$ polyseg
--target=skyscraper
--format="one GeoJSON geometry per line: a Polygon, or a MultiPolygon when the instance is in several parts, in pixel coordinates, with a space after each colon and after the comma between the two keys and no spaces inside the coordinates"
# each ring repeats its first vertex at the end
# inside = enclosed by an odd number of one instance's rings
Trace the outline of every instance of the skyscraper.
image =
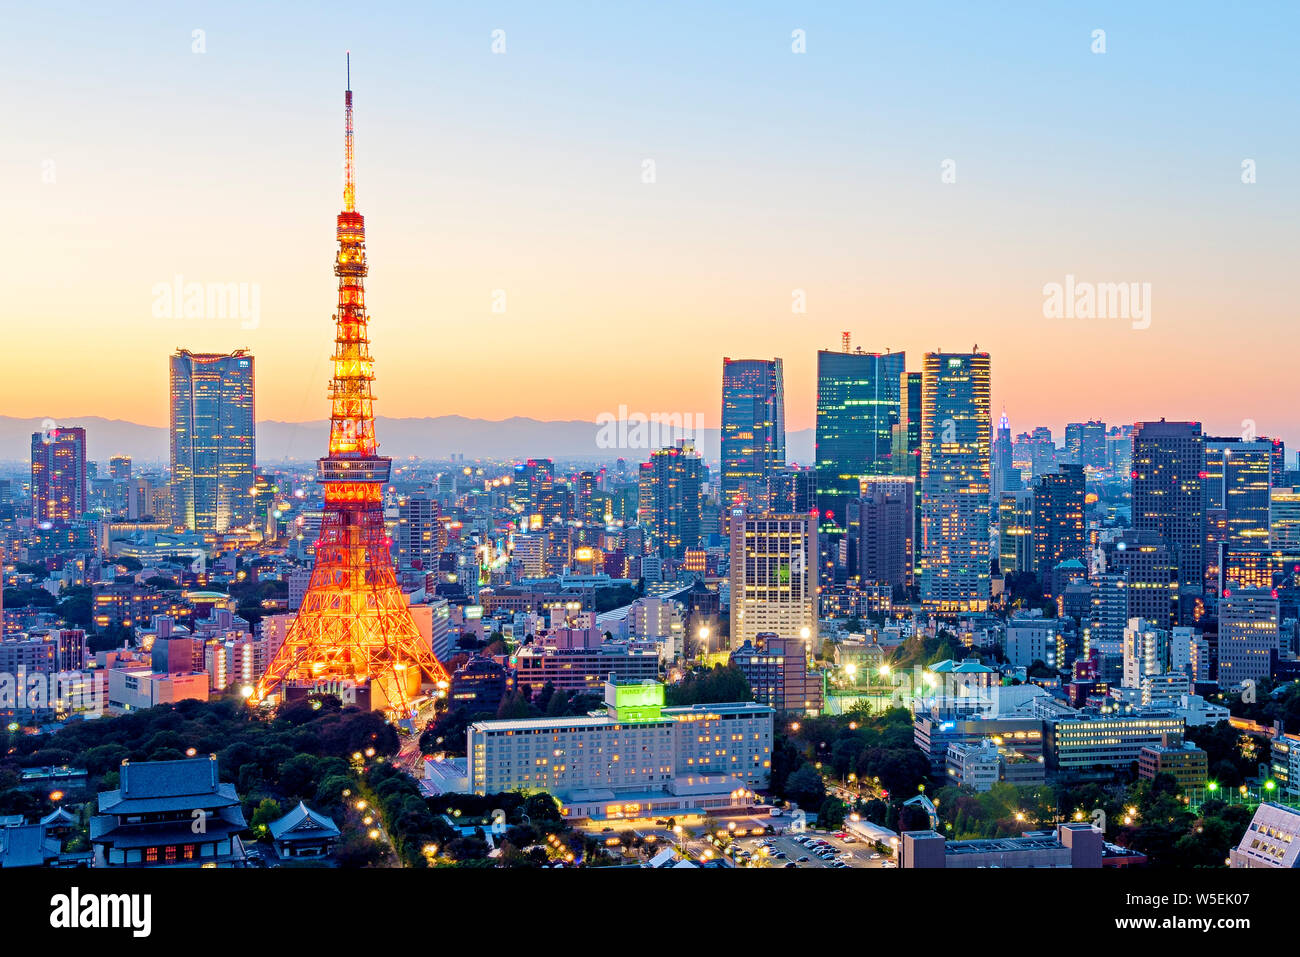
{"type": "Polygon", "coordinates": [[[1065,461],[1091,470],[1100,470],[1106,468],[1106,423],[1096,420],[1086,422],[1067,424],[1065,432],[1065,461]]]}
{"type": "Polygon", "coordinates": [[[867,477],[892,474],[893,429],[900,421],[900,386],[905,367],[905,354],[819,351],[816,424],[817,505],[823,534],[844,534],[848,501],[860,494],[859,480],[867,477]]]}
{"type": "Polygon", "coordinates": [[[1245,441],[1234,438],[1206,437],[1205,442],[1205,506],[1207,510],[1222,509],[1225,514],[1227,542],[1234,547],[1270,544],[1269,511],[1274,444],[1269,440],[1245,441]]]}
{"type": "Polygon", "coordinates": [[[416,495],[399,502],[397,510],[398,518],[394,536],[397,549],[397,565],[400,570],[416,569],[427,571],[436,570],[438,557],[445,545],[440,508],[437,502],[424,495],[416,495]]]}
{"type": "Polygon", "coordinates": [[[1058,471],[1041,476],[1034,487],[1033,518],[1033,540],[1037,573],[1047,595],[1051,593],[1052,570],[1062,562],[1076,560],[1082,563],[1087,563],[1086,532],[1084,522],[1084,503],[1085,493],[1084,466],[1067,464],[1060,466],[1058,471]]]}
{"type": "Polygon", "coordinates": [[[255,463],[254,358],[243,349],[230,354],[199,354],[180,349],[170,359],[170,451],[174,521],[193,531],[222,533],[247,524],[253,519],[252,489],[255,463]]]}
{"type": "Polygon", "coordinates": [[[991,439],[990,397],[991,371],[989,354],[976,352],[963,354],[929,353],[924,356],[921,437],[922,554],[919,572],[921,600],[926,610],[944,615],[987,610],[990,596],[989,498],[991,439]]]}
{"type": "Polygon", "coordinates": [[[727,509],[742,506],[750,510],[765,510],[770,506],[772,477],[786,464],[786,449],[782,360],[735,360],[724,357],[722,393],[721,438],[721,480],[722,508],[727,509]]]}
{"type": "Polygon", "coordinates": [[[736,511],[731,520],[731,646],[734,650],[762,633],[774,633],[783,638],[815,641],[817,637],[816,576],[817,533],[815,516],[811,513],[749,515],[736,511]]]}
{"type": "Polygon", "coordinates": [[[1033,528],[1033,491],[1026,489],[1004,492],[998,497],[999,569],[1003,576],[1034,571],[1035,567],[1033,528]]]}
{"type": "Polygon", "coordinates": [[[1005,492],[1013,492],[1019,490],[1022,486],[1020,471],[1014,466],[1013,453],[1013,444],[1008,418],[1004,409],[1000,417],[993,443],[991,471],[992,494],[995,499],[999,497],[1005,492]]]}
{"type": "Polygon", "coordinates": [[[861,581],[896,586],[910,586],[913,581],[914,544],[913,540],[914,486],[911,478],[890,476],[863,480],[861,497],[849,501],[849,519],[857,573],[861,581]]]}
{"type": "Polygon", "coordinates": [[[646,533],[652,551],[661,557],[682,558],[686,549],[698,547],[700,540],[701,516],[701,487],[706,478],[704,463],[692,445],[683,441],[674,447],[657,450],[651,454],[650,461],[640,465],[638,518],[646,533]]]}
{"type": "Polygon", "coordinates": [[[1219,687],[1238,689],[1245,680],[1258,681],[1271,675],[1279,650],[1279,603],[1274,593],[1264,589],[1239,589],[1224,596],[1219,607],[1218,674],[1219,687]]]}
{"type": "Polygon", "coordinates": [[[77,427],[33,433],[31,437],[31,482],[33,501],[33,516],[36,522],[77,522],[89,508],[86,451],[86,434],[84,428],[77,427]]]}
{"type": "Polygon", "coordinates": [[[1189,614],[1189,603],[1203,592],[1205,524],[1204,509],[1205,451],[1201,425],[1195,422],[1168,422],[1162,419],[1157,422],[1137,422],[1133,433],[1132,464],[1132,521],[1134,529],[1160,534],[1174,550],[1178,566],[1180,621],[1189,614]]]}

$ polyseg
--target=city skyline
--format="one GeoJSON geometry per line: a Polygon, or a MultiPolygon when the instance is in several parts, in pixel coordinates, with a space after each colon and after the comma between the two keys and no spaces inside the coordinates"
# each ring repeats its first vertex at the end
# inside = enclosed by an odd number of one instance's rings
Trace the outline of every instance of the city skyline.
{"type": "MultiPolygon", "coordinates": [[[[339,51],[354,48],[369,105],[358,165],[367,174],[383,279],[374,352],[385,382],[376,407],[386,418],[454,414],[500,421],[524,407],[543,421],[588,420],[616,408],[716,412],[717,362],[725,355],[782,357],[791,432],[813,426],[816,350],[834,348],[845,328],[867,350],[962,351],[974,343],[994,356],[993,405],[1030,424],[1165,418],[1203,421],[1207,434],[1236,434],[1246,420],[1297,445],[1283,351],[1257,348],[1287,327],[1283,221],[1272,212],[1295,197],[1293,132],[1280,125],[1285,30],[1221,22],[1206,10],[1186,10],[1178,29],[1117,7],[1084,18],[1038,10],[1013,31],[955,7],[925,24],[933,58],[918,61],[906,40],[921,24],[918,13],[790,15],[766,5],[744,23],[684,8],[678,19],[605,12],[549,17],[507,6],[494,21],[453,12],[430,39],[437,58],[381,55],[373,36],[344,37],[342,15],[309,28],[278,13],[252,24],[146,24],[127,11],[121,29],[140,29],[145,56],[104,61],[75,30],[52,64],[59,80],[18,112],[16,131],[17,229],[31,264],[14,286],[15,347],[46,351],[51,330],[89,345],[66,356],[70,381],[52,382],[35,362],[0,383],[0,408],[10,415],[71,420],[92,410],[127,421],[163,425],[166,350],[253,351],[262,367],[259,402],[266,421],[317,421],[329,355],[315,345],[330,313],[320,292],[321,208],[340,183],[328,117],[312,92],[337,81],[339,51]],[[1046,285],[1149,282],[1146,320],[1045,318],[1046,285]],[[246,284],[257,318],[176,319],[161,298],[178,275],[185,282],[246,284]],[[1217,52],[1251,81],[1252,96],[1238,99],[1183,69],[1212,28],[1217,52]],[[599,329],[603,361],[587,365],[582,389],[546,388],[546,365],[599,329]],[[610,76],[608,90],[584,89],[563,55],[578,53],[610,76]],[[153,110],[170,110],[184,96],[177,136],[151,134],[153,110]],[[520,374],[484,377],[502,334],[520,374]],[[234,129],[261,147],[251,159],[211,145],[234,129]],[[274,42],[298,69],[282,78],[257,59],[274,42]],[[634,363],[649,328],[662,343],[662,360],[634,363]],[[105,392],[94,372],[111,362],[126,384],[105,392]],[[84,122],[75,141],[56,126],[75,109],[84,122]],[[1140,119],[1123,112],[1135,90],[1153,111],[1140,119]],[[741,136],[717,120],[769,120],[741,136]],[[430,378],[429,359],[445,353],[482,359],[442,363],[430,378]],[[679,58],[688,76],[666,79],[659,68],[679,58]],[[1108,28],[1105,54],[1091,50],[1097,25],[1108,28]],[[1244,159],[1259,165],[1257,182],[1242,183],[1244,159]],[[1031,131],[1015,118],[1024,111],[1048,124],[1031,131]],[[1023,78],[1043,68],[1048,82],[1028,90],[1023,78]],[[870,41],[872,66],[849,54],[870,41]],[[805,32],[806,53],[792,52],[794,30],[805,32]],[[1178,90],[1162,78],[1174,66],[1184,78],[1178,90]],[[134,209],[126,222],[116,212],[128,194],[134,209]],[[141,88],[146,76],[175,89],[141,88]],[[732,71],[747,85],[713,80],[732,71]],[[74,86],[94,71],[95,89],[74,86]],[[1116,378],[1132,388],[1098,389],[1116,378]]],[[[41,13],[27,10],[14,23],[18,36],[40,33],[41,13]]],[[[22,43],[2,70],[36,69],[22,43]]]]}

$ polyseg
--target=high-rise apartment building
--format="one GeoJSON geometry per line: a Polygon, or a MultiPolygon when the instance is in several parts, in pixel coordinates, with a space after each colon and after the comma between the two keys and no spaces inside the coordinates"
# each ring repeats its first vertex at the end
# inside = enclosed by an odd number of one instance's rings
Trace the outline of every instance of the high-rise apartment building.
{"type": "Polygon", "coordinates": [[[250,491],[254,483],[255,452],[254,359],[243,349],[230,354],[201,354],[180,350],[170,358],[170,437],[173,522],[195,532],[224,532],[248,524],[253,518],[254,507],[250,491]]]}
{"type": "Polygon", "coordinates": [[[417,569],[428,571],[436,570],[438,557],[445,547],[445,533],[442,525],[440,508],[437,502],[425,496],[416,495],[399,502],[397,524],[394,537],[397,550],[397,566],[400,570],[417,569]]]}
{"type": "Polygon", "coordinates": [[[744,641],[755,639],[758,634],[770,632],[780,636],[817,639],[816,562],[818,539],[815,515],[811,513],[750,515],[737,512],[732,514],[730,568],[731,647],[738,648],[744,641]]]}
{"type": "Polygon", "coordinates": [[[786,463],[783,374],[782,360],[737,360],[723,358],[721,437],[721,492],[723,510],[741,506],[752,511],[767,510],[771,503],[771,488],[774,476],[786,463]]]}
{"type": "Polygon", "coordinates": [[[922,604],[927,610],[944,615],[987,610],[990,597],[989,495],[991,442],[990,395],[990,361],[988,353],[975,352],[963,354],[929,353],[924,356],[921,443],[922,546],[919,573],[922,604]]]}
{"type": "Polygon", "coordinates": [[[905,365],[905,353],[818,352],[818,382],[816,424],[817,507],[820,513],[821,531],[835,536],[845,532],[848,501],[860,494],[860,480],[867,477],[892,474],[893,430],[900,420],[900,391],[905,365]]]}
{"type": "Polygon", "coordinates": [[[79,521],[89,507],[86,452],[86,434],[84,428],[51,429],[31,434],[31,482],[34,520],[39,523],[79,521]]]}

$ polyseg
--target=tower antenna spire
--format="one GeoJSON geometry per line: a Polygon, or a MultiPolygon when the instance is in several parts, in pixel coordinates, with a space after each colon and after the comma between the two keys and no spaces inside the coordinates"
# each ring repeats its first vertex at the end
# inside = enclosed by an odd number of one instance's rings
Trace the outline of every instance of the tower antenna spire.
{"type": "Polygon", "coordinates": [[[348,213],[355,210],[354,158],[353,149],[353,115],[352,92],[350,86],[350,51],[346,53],[347,71],[347,88],[345,94],[346,127],[345,140],[345,171],[344,208],[348,213]]]}

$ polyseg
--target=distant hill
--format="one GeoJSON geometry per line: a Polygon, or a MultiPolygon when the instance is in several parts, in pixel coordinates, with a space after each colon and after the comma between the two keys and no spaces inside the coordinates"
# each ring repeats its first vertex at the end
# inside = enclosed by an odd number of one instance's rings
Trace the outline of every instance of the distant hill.
{"type": "MultiPolygon", "coordinates": [[[[496,421],[451,415],[421,418],[378,418],[376,424],[383,454],[398,458],[444,458],[461,453],[468,459],[485,458],[502,459],[531,457],[644,460],[648,452],[643,442],[630,448],[603,448],[597,443],[603,428],[592,421],[543,421],[522,417],[496,421]]],[[[93,461],[106,462],[111,455],[126,454],[139,462],[166,461],[169,455],[168,429],[91,416],[59,420],[59,426],[81,426],[87,430],[88,454],[93,461]]],[[[297,423],[262,421],[257,426],[258,459],[261,463],[288,460],[311,461],[325,453],[328,435],[328,420],[297,423]]],[[[32,433],[41,431],[43,420],[0,416],[0,461],[28,461],[32,433]]],[[[809,429],[787,434],[788,457],[791,462],[811,463],[813,452],[813,431],[809,429]]],[[[719,458],[720,440],[718,429],[704,429],[699,448],[709,461],[719,458]]],[[[638,442],[634,431],[626,434],[625,444],[638,442]]],[[[605,426],[604,434],[618,437],[615,426],[605,426]]]]}

